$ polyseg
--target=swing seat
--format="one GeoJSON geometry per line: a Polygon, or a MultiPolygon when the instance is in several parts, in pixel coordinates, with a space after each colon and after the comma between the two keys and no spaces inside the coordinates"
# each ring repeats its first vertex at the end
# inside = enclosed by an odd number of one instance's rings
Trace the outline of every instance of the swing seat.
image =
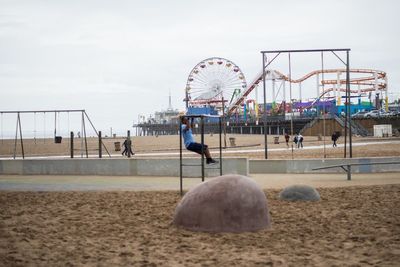
{"type": "Polygon", "coordinates": [[[62,136],[55,136],[55,143],[61,143],[62,141],[62,136]]]}

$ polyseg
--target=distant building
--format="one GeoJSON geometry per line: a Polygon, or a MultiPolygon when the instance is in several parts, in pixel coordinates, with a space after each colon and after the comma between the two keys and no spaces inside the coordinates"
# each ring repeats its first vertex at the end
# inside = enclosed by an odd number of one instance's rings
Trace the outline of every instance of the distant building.
{"type": "Polygon", "coordinates": [[[170,122],[174,120],[178,117],[179,113],[178,109],[173,109],[171,102],[171,93],[169,96],[169,105],[167,109],[167,110],[160,111],[156,111],[154,114],[154,118],[152,121],[152,123],[161,124],[165,124],[170,122]]]}

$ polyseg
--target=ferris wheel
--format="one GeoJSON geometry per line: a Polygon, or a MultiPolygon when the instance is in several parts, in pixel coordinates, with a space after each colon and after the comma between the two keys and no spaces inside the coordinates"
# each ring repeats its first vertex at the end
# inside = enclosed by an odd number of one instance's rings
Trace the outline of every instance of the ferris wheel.
{"type": "Polygon", "coordinates": [[[228,104],[235,100],[239,95],[241,91],[245,90],[247,86],[244,74],[238,66],[231,61],[223,58],[213,57],[202,61],[195,66],[189,74],[186,86],[186,106],[199,106],[208,105],[220,108],[223,106],[223,102],[228,102],[228,104]]]}

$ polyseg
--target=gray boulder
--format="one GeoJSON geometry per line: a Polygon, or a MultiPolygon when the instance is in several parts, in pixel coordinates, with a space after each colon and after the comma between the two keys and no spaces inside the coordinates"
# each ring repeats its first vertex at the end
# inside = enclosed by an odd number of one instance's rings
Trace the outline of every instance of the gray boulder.
{"type": "Polygon", "coordinates": [[[320,200],[320,196],[317,190],[311,186],[305,185],[292,185],[285,188],[281,191],[279,195],[279,199],[283,200],[294,201],[318,201],[320,200]]]}
{"type": "Polygon", "coordinates": [[[270,227],[270,217],[265,194],[257,184],[251,179],[247,177],[239,175],[226,175],[214,178],[198,185],[186,193],[176,208],[173,224],[188,230],[208,232],[235,232],[235,233],[259,230],[270,227]]]}

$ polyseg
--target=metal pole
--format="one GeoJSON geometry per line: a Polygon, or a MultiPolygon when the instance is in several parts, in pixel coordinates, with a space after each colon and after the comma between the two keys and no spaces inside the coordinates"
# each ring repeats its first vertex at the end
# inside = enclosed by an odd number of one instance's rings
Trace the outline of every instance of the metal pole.
{"type": "Polygon", "coordinates": [[[70,133],[70,157],[73,158],[74,158],[74,133],[72,130],[70,133]]]}
{"type": "MultiPolygon", "coordinates": [[[[293,109],[292,92],[292,84],[291,79],[292,81],[291,68],[291,55],[292,54],[288,53],[289,67],[289,83],[290,81],[289,87],[290,91],[291,115],[290,125],[291,127],[291,135],[293,139],[294,134],[293,129],[293,121],[294,113],[293,109]]],[[[293,142],[291,142],[291,154],[293,160],[294,158],[294,153],[293,142]]],[[[284,109],[286,108],[285,106],[284,109]]]]}
{"type": "Polygon", "coordinates": [[[183,179],[182,170],[183,172],[182,165],[182,117],[180,117],[179,128],[179,138],[180,156],[180,191],[181,197],[183,194],[183,179]]]}
{"type": "Polygon", "coordinates": [[[222,119],[220,116],[219,121],[219,146],[220,154],[219,158],[220,166],[220,174],[222,177],[222,139],[221,135],[222,129],[222,119]]]}
{"type": "Polygon", "coordinates": [[[88,150],[87,141],[86,130],[84,117],[84,113],[82,111],[82,120],[83,130],[84,138],[85,148],[86,154],[86,158],[88,158],[88,150]]]}
{"type": "Polygon", "coordinates": [[[24,160],[24,149],[23,142],[22,131],[21,122],[20,115],[18,112],[18,119],[20,134],[20,138],[22,153],[22,157],[24,160]]]}
{"type": "Polygon", "coordinates": [[[34,112],[34,142],[36,146],[36,112],[34,112]]]}
{"type": "Polygon", "coordinates": [[[67,133],[70,132],[70,114],[68,111],[67,116],[68,129],[67,133]]]}
{"type": "Polygon", "coordinates": [[[16,129],[15,136],[14,149],[14,153],[13,157],[15,160],[16,156],[16,151],[18,136],[18,128],[19,112],[17,115],[16,129]]]}
{"type": "Polygon", "coordinates": [[[263,52],[262,53],[262,61],[263,67],[262,65],[263,75],[263,91],[264,109],[264,117],[263,121],[264,127],[264,139],[265,155],[265,159],[268,159],[268,155],[267,138],[267,133],[266,126],[267,128],[266,121],[267,114],[266,110],[267,106],[266,99],[266,84],[265,77],[266,79],[265,66],[265,56],[263,52]]]}
{"type": "Polygon", "coordinates": [[[205,176],[204,167],[204,123],[203,116],[200,117],[201,121],[201,142],[202,146],[201,163],[202,181],[203,183],[204,181],[205,176]]]}
{"type": "Polygon", "coordinates": [[[57,134],[56,133],[57,122],[57,118],[56,114],[57,114],[55,110],[54,115],[55,113],[54,122],[54,141],[55,139],[57,134]]]}
{"type": "Polygon", "coordinates": [[[85,110],[26,110],[22,111],[1,111],[1,113],[9,113],[7,114],[14,113],[41,113],[64,112],[82,112],[85,110]]]}
{"type": "Polygon", "coordinates": [[[350,99],[351,101],[350,94],[350,70],[349,55],[349,51],[347,51],[346,54],[347,58],[346,71],[346,91],[348,94],[348,111],[347,113],[349,125],[349,148],[350,158],[352,158],[352,140],[351,113],[351,104],[350,99]]]}
{"type": "Polygon", "coordinates": [[[323,148],[324,158],[326,158],[326,120],[325,115],[326,117],[326,108],[325,104],[326,104],[325,100],[325,96],[324,79],[324,55],[322,51],[321,53],[321,63],[322,67],[321,76],[322,94],[323,94],[322,98],[323,104],[323,148]]]}
{"type": "Polygon", "coordinates": [[[225,111],[224,113],[225,108],[224,101],[224,97],[222,97],[222,112],[223,110],[222,114],[223,118],[224,136],[224,145],[225,149],[227,147],[226,136],[226,126],[225,111]]]}
{"type": "Polygon", "coordinates": [[[98,144],[99,154],[99,158],[102,158],[102,133],[100,130],[98,133],[98,142],[99,140],[98,144]]]}
{"type": "Polygon", "coordinates": [[[84,119],[83,115],[83,111],[82,113],[81,120],[81,129],[79,133],[78,131],[78,137],[80,140],[80,157],[83,158],[83,138],[84,140],[83,135],[83,126],[84,122],[83,117],[84,119]]]}
{"type": "Polygon", "coordinates": [[[294,53],[315,52],[320,52],[322,51],[327,52],[344,51],[348,51],[351,49],[347,48],[344,48],[340,49],[311,49],[293,50],[277,50],[261,51],[261,53],[286,53],[291,52],[289,53],[294,53]]]}
{"type": "MultiPolygon", "coordinates": [[[[344,158],[348,157],[347,156],[347,126],[348,116],[347,112],[347,108],[348,102],[347,104],[348,99],[347,92],[347,83],[346,85],[345,102],[344,106],[345,114],[345,120],[344,131],[345,129],[344,138],[344,158]]],[[[340,90],[339,91],[340,93],[340,90]]]]}

